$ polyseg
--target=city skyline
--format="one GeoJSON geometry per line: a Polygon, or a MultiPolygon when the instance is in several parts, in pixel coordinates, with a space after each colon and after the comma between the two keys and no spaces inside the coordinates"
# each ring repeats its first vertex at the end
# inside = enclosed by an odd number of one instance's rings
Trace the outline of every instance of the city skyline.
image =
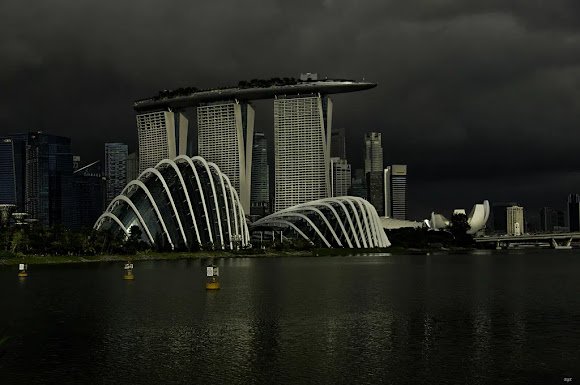
{"type": "MultiPolygon", "coordinates": [[[[571,2],[519,3],[510,7],[500,2],[477,6],[470,2],[420,3],[416,0],[402,3],[327,1],[291,6],[274,0],[259,8],[226,2],[223,9],[214,4],[203,5],[171,0],[151,9],[139,6],[128,16],[120,9],[96,3],[88,7],[76,7],[64,1],[47,9],[38,1],[26,6],[8,2],[3,10],[12,17],[3,25],[1,74],[4,91],[0,99],[0,135],[38,130],[72,138],[73,152],[87,159],[99,159],[96,143],[123,142],[135,151],[133,101],[164,89],[174,89],[190,85],[202,88],[273,76],[294,76],[309,70],[328,77],[370,79],[380,86],[366,93],[335,97],[337,106],[348,102],[350,108],[336,109],[335,126],[346,127],[347,143],[359,143],[366,131],[379,131],[384,135],[385,161],[408,164],[413,171],[413,183],[409,191],[410,201],[418,201],[413,214],[465,205],[484,198],[494,201],[521,200],[526,207],[563,206],[563,197],[580,189],[580,161],[575,158],[573,145],[577,138],[579,90],[573,85],[580,76],[576,26],[572,22],[580,11],[571,2]],[[179,16],[166,23],[159,19],[159,14],[170,15],[172,9],[180,9],[179,16]],[[164,60],[150,60],[152,46],[160,46],[164,60]],[[236,46],[229,39],[234,35],[253,43],[236,46]],[[164,43],[170,39],[184,49],[171,51],[164,43]],[[217,34],[213,26],[218,18],[223,27],[217,34]],[[216,44],[208,45],[204,37],[210,33],[216,44]],[[266,56],[260,54],[266,48],[272,53],[266,56]],[[190,23],[201,18],[205,23],[190,23]],[[200,51],[206,60],[198,60],[200,51]],[[422,191],[432,191],[426,198],[422,191]],[[221,9],[232,10],[224,15],[221,9]]],[[[347,148],[348,158],[354,169],[362,167],[362,149],[347,148]]],[[[263,113],[256,125],[270,135],[273,120],[263,113]]]]}

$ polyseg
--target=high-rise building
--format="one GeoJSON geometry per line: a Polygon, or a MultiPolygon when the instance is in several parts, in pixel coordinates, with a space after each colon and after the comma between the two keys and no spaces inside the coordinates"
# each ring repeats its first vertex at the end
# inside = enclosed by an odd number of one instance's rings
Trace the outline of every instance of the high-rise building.
{"type": "Polygon", "coordinates": [[[26,152],[27,134],[15,134],[2,137],[0,137],[0,204],[10,204],[16,206],[15,210],[22,213],[25,209],[25,192],[26,176],[25,172],[26,168],[26,152]]]}
{"type": "Polygon", "coordinates": [[[69,138],[46,134],[38,131],[27,135],[26,158],[25,211],[44,225],[54,225],[58,224],[70,227],[72,223],[72,217],[71,213],[73,209],[72,166],[73,157],[69,138]]]}
{"type": "Polygon", "coordinates": [[[351,165],[344,159],[336,157],[331,157],[331,175],[332,197],[347,196],[351,185],[351,165]]]}
{"type": "Polygon", "coordinates": [[[367,195],[367,199],[375,208],[380,217],[385,215],[385,207],[384,174],[382,171],[371,171],[366,173],[367,195]]]}
{"type": "Polygon", "coordinates": [[[334,158],[338,158],[346,160],[346,142],[345,131],[344,127],[341,127],[331,132],[331,151],[330,156],[334,158]]]}
{"type": "Polygon", "coordinates": [[[128,145],[121,143],[105,143],[105,172],[106,184],[105,205],[107,205],[117,196],[122,192],[127,183],[127,169],[128,145]]]}
{"type": "Polygon", "coordinates": [[[197,108],[198,136],[198,154],[208,161],[216,164],[225,175],[227,175],[233,188],[238,192],[241,205],[246,213],[250,212],[251,181],[254,117],[254,108],[249,104],[232,101],[203,104],[197,108]]]}
{"type": "Polygon", "coordinates": [[[14,148],[12,139],[8,138],[1,138],[0,141],[0,204],[5,204],[16,205],[17,198],[16,189],[15,160],[14,148]]]}
{"type": "Polygon", "coordinates": [[[569,231],[576,232],[580,231],[580,195],[574,193],[570,193],[568,197],[568,213],[569,231]]]}
{"type": "Polygon", "coordinates": [[[517,206],[511,206],[506,208],[507,226],[507,234],[513,236],[518,236],[524,234],[524,211],[523,207],[517,206]]]}
{"type": "Polygon", "coordinates": [[[126,164],[126,181],[129,182],[138,178],[139,174],[139,160],[138,153],[134,152],[127,155],[126,164]]]}
{"type": "Polygon", "coordinates": [[[276,96],[274,103],[275,172],[275,211],[299,204],[328,197],[331,193],[330,176],[330,138],[332,115],[332,103],[329,97],[316,94],[295,96],[276,96]]]}
{"type": "Polygon", "coordinates": [[[493,229],[495,233],[500,234],[507,234],[507,207],[518,206],[518,202],[498,202],[492,204],[491,213],[493,217],[493,229]]]}
{"type": "Polygon", "coordinates": [[[384,182],[383,186],[384,190],[383,194],[384,198],[384,209],[385,211],[384,215],[387,217],[392,218],[392,189],[391,184],[392,170],[392,166],[387,166],[383,171],[383,182],[384,182]]]}
{"type": "Polygon", "coordinates": [[[383,170],[383,179],[385,215],[391,218],[405,220],[407,219],[407,165],[391,165],[383,170]]]}
{"type": "Polygon", "coordinates": [[[550,207],[542,207],[539,212],[539,216],[540,222],[539,230],[543,232],[549,232],[560,231],[565,226],[564,221],[564,217],[563,212],[550,207]]]}
{"type": "Polygon", "coordinates": [[[105,182],[101,172],[101,165],[99,160],[84,166],[81,166],[73,172],[73,183],[74,209],[72,215],[72,228],[78,229],[83,228],[91,228],[102,213],[105,208],[103,200],[104,195],[103,191],[105,182]]]}
{"type": "Polygon", "coordinates": [[[269,186],[270,182],[269,175],[268,150],[268,142],[263,132],[255,132],[254,137],[252,154],[251,191],[251,201],[250,214],[259,218],[269,214],[270,212],[270,190],[269,186]]]}
{"type": "Polygon", "coordinates": [[[383,151],[381,139],[381,133],[373,132],[365,134],[365,173],[377,171],[383,173],[383,151]]]}
{"type": "Polygon", "coordinates": [[[362,169],[355,169],[354,174],[351,180],[351,186],[349,190],[348,195],[358,197],[367,198],[367,185],[364,170],[362,169]]]}
{"type": "Polygon", "coordinates": [[[153,112],[141,113],[136,116],[138,132],[139,150],[139,173],[148,168],[155,167],[159,161],[169,158],[172,159],[179,155],[185,155],[187,150],[188,140],[188,119],[181,113],[169,111],[157,111],[153,112]]]}

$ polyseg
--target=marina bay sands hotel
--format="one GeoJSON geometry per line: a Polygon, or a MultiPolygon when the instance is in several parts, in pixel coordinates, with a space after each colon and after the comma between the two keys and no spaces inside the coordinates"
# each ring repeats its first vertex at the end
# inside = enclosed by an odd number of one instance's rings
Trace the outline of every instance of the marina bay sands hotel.
{"type": "Polygon", "coordinates": [[[250,101],[264,99],[274,99],[275,195],[275,212],[297,204],[330,197],[330,147],[333,104],[328,95],[365,90],[375,87],[375,83],[346,80],[319,80],[315,74],[302,74],[299,79],[287,78],[241,82],[235,87],[202,90],[187,88],[159,92],[158,96],[136,101],[134,105],[138,131],[140,172],[155,165],[161,160],[187,154],[189,123],[183,112],[187,109],[195,107],[197,114],[197,154],[218,166],[229,178],[232,185],[238,193],[241,204],[245,212],[249,214],[251,189],[252,155],[255,113],[250,101]]]}

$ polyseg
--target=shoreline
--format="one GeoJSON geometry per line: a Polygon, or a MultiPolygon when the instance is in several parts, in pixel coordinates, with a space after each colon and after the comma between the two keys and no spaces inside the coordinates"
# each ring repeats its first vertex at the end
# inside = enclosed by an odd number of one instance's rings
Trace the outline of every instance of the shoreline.
{"type": "Polygon", "coordinates": [[[210,258],[267,258],[290,257],[310,257],[368,255],[382,255],[386,256],[403,254],[412,255],[421,255],[433,253],[442,254],[447,254],[461,252],[471,252],[479,249],[471,248],[431,249],[389,247],[385,249],[319,249],[299,251],[283,251],[271,250],[254,252],[210,251],[182,252],[148,252],[131,255],[103,255],[81,256],[54,256],[26,255],[4,258],[0,258],[0,266],[13,266],[22,263],[34,265],[72,264],[110,262],[141,261],[197,259],[210,258]]]}

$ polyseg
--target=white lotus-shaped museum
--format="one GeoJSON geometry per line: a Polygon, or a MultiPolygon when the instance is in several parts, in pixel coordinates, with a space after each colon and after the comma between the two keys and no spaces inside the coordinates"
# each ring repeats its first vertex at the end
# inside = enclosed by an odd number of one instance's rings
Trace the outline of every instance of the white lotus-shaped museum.
{"type": "MultiPolygon", "coordinates": [[[[489,219],[490,211],[490,206],[489,201],[486,200],[481,203],[475,204],[467,217],[467,221],[470,227],[470,228],[466,233],[472,235],[483,229],[489,219]]],[[[432,213],[429,225],[433,229],[444,229],[448,227],[451,222],[441,214],[432,213]]],[[[453,212],[455,213],[465,214],[465,210],[460,209],[453,212]]]]}

